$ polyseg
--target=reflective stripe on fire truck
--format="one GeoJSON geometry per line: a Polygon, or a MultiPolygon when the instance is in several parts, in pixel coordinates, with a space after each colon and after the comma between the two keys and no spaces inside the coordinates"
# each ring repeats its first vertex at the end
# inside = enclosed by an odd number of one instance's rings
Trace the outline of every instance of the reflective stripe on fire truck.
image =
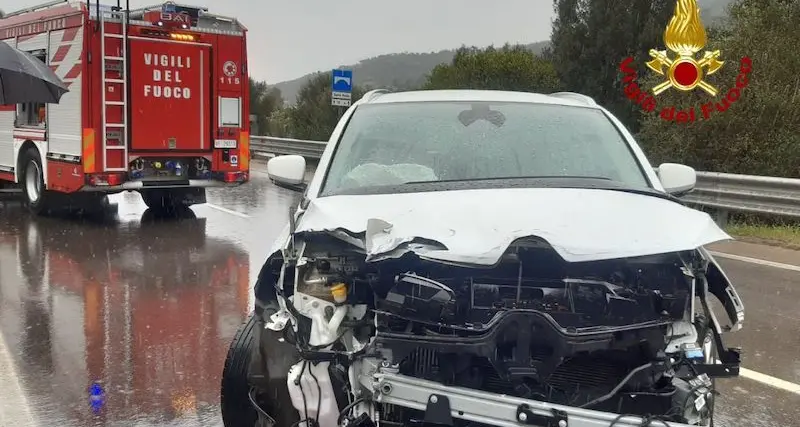
{"type": "Polygon", "coordinates": [[[83,137],[82,141],[83,145],[83,154],[82,158],[83,170],[84,173],[92,173],[96,172],[96,161],[95,130],[92,128],[83,128],[83,137]]]}
{"type": "Polygon", "coordinates": [[[240,170],[247,171],[249,168],[250,153],[249,144],[249,132],[240,132],[239,151],[239,158],[240,170]]]}

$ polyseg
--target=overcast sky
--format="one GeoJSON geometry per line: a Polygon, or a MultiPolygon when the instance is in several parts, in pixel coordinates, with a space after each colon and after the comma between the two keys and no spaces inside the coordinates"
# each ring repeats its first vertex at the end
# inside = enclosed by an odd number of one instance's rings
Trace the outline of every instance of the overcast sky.
{"type": "MultiPolygon", "coordinates": [[[[310,72],[329,69],[339,65],[355,63],[362,59],[386,53],[404,52],[426,52],[457,47],[461,44],[483,46],[491,44],[500,45],[506,42],[531,43],[549,38],[552,13],[552,0],[407,0],[390,2],[383,0],[182,0],[175,3],[201,5],[209,8],[209,12],[239,18],[249,30],[248,43],[250,70],[253,77],[273,83],[295,78],[310,72]]],[[[44,3],[49,0],[3,0],[1,8],[7,12],[44,3]]],[[[159,4],[157,0],[131,0],[131,8],[159,4]]],[[[115,0],[106,0],[101,3],[115,3],[115,0]]]]}

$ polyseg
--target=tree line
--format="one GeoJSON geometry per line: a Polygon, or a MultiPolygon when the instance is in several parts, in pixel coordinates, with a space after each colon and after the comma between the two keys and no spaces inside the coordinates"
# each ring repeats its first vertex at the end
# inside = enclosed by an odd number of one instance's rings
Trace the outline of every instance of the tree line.
{"type": "MultiPolygon", "coordinates": [[[[675,10],[677,0],[553,0],[555,14],[549,47],[538,56],[520,44],[485,48],[461,47],[450,63],[438,65],[427,76],[419,89],[493,89],[548,93],[565,90],[589,95],[619,118],[637,137],[653,163],[668,161],[685,163],[699,170],[793,177],[800,177],[800,72],[800,54],[796,48],[800,43],[800,2],[793,0],[735,0],[728,8],[727,19],[706,26],[707,44],[696,56],[699,60],[704,51],[719,50],[723,66],[704,80],[720,91],[714,98],[698,89],[689,93],[669,89],[655,97],[649,90],[667,79],[647,68],[646,63],[652,60],[651,49],[664,50],[664,31],[675,10]]],[[[330,73],[319,73],[302,88],[295,105],[285,106],[279,91],[262,83],[251,81],[251,112],[259,117],[258,133],[300,139],[327,140],[337,122],[340,110],[330,105],[330,73]]],[[[355,87],[353,97],[356,101],[368,88],[355,87]]]]}

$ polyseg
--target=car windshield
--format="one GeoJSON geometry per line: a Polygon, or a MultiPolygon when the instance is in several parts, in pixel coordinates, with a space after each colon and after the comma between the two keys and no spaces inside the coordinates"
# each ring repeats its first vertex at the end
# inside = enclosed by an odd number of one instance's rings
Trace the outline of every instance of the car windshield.
{"type": "Polygon", "coordinates": [[[357,192],[369,188],[371,193],[390,193],[395,186],[413,183],[448,182],[472,182],[482,180],[498,180],[498,186],[505,179],[544,178],[548,179],[583,178],[611,180],[628,187],[647,189],[649,185],[640,165],[627,143],[611,121],[601,110],[581,107],[528,103],[462,102],[407,102],[365,105],[358,107],[347,125],[335,152],[321,192],[322,196],[357,192]]]}

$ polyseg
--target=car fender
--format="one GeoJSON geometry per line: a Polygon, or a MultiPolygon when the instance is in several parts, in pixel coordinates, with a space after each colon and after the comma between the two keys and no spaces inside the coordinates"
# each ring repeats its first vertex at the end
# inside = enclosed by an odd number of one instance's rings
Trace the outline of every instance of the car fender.
{"type": "Polygon", "coordinates": [[[723,305],[730,321],[730,326],[725,329],[728,332],[736,331],[741,329],[744,321],[744,306],[740,297],[730,280],[711,253],[706,248],[702,247],[698,250],[708,262],[706,276],[709,292],[715,296],[723,305]]]}

